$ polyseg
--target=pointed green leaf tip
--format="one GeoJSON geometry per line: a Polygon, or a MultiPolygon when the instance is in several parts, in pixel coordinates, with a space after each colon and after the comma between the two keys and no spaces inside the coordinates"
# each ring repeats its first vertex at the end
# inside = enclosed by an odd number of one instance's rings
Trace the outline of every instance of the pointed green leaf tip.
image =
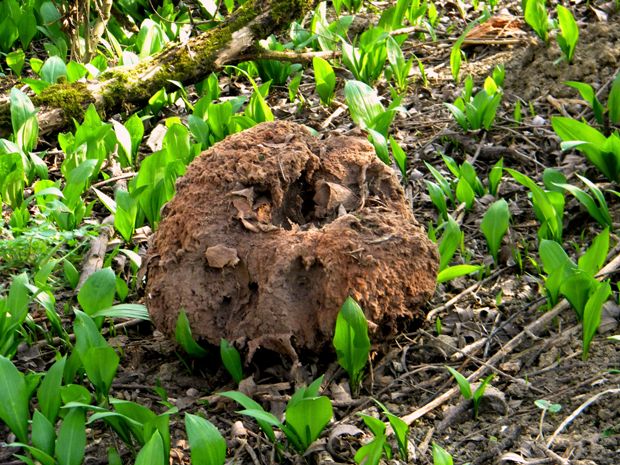
{"type": "Polygon", "coordinates": [[[333,342],[337,355],[339,364],[346,370],[349,375],[352,388],[356,390],[361,381],[361,374],[367,362],[368,356],[370,349],[370,341],[368,335],[368,326],[366,318],[361,308],[353,298],[348,297],[342,306],[337,318],[335,331],[333,342]]]}

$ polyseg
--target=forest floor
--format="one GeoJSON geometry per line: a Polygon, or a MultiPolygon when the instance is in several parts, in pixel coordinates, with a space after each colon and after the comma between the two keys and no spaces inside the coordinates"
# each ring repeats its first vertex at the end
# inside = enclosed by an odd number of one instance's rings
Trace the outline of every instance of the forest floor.
{"type": "MultiPolygon", "coordinates": [[[[371,363],[359,395],[350,395],[346,375],[337,365],[334,353],[301,357],[306,371],[315,378],[325,372],[324,391],[334,402],[335,419],[304,457],[309,463],[352,463],[355,451],[372,436],[357,413],[379,414],[372,398],[381,401],[393,414],[412,420],[409,463],[431,464],[430,443],[436,442],[452,454],[456,464],[535,464],[612,465],[620,462],[620,345],[605,338],[619,332],[620,307],[611,300],[606,304],[601,328],[592,343],[589,359],[581,359],[581,325],[567,305],[548,324],[527,326],[544,316],[545,298],[536,264],[526,258],[519,264],[511,250],[518,249],[522,257],[535,256],[537,224],[525,189],[505,175],[499,192],[509,204],[513,219],[500,261],[482,281],[470,275],[441,284],[425,310],[428,317],[421,327],[405,328],[396,339],[374,344],[371,363]],[[463,400],[444,365],[453,366],[466,375],[482,368],[485,374],[495,373],[476,420],[468,403],[463,400]],[[561,406],[558,413],[544,412],[534,402],[542,399],[561,406]],[[439,398],[434,408],[423,414],[420,409],[439,398]]],[[[427,226],[435,221],[437,213],[428,195],[424,180],[433,180],[423,161],[449,176],[440,153],[474,164],[481,179],[502,156],[505,167],[514,168],[541,182],[544,168],[559,168],[570,181],[578,173],[601,182],[601,177],[579,152],[563,152],[550,124],[551,115],[591,116],[576,90],[562,84],[567,80],[587,82],[604,96],[620,67],[620,15],[604,15],[601,7],[581,6],[581,34],[574,64],[554,63],[561,55],[556,43],[546,47],[537,43],[530,32],[516,44],[493,43],[467,46],[462,75],[473,74],[478,86],[499,62],[506,66],[505,93],[495,124],[489,132],[462,132],[442,103],[453,101],[461,91],[450,76],[449,56],[454,37],[427,44],[410,39],[404,49],[422,60],[430,83],[426,88],[417,79],[402,103],[407,112],[396,117],[394,134],[410,158],[405,190],[419,224],[427,226]],[[517,123],[513,113],[516,102],[521,100],[523,119],[517,123]]],[[[117,328],[108,341],[122,352],[121,366],[112,387],[112,395],[158,409],[163,395],[182,412],[205,413],[226,437],[234,463],[262,464],[303,462],[300,456],[286,452],[279,459],[254,422],[236,413],[239,406],[216,393],[236,388],[214,350],[212,359],[192,360],[148,323],[142,322],[117,328]]],[[[295,388],[288,362],[273,354],[253,359],[240,388],[275,414],[281,413],[295,388]]],[[[312,127],[322,134],[356,132],[345,112],[332,113],[321,106],[313,92],[313,79],[306,77],[300,88],[307,99],[303,108],[289,102],[286,88],[271,93],[269,102],[277,119],[293,121],[312,127]]],[[[471,262],[492,265],[479,224],[492,198],[482,197],[470,212],[460,208],[452,213],[465,234],[465,249],[471,262]]],[[[574,199],[567,201],[564,232],[566,244],[588,244],[598,228],[574,199]]],[[[86,464],[105,463],[105,450],[116,440],[96,423],[89,428],[86,464]]],[[[172,464],[189,463],[189,450],[180,415],[171,420],[172,464]]],[[[53,354],[45,348],[19,353],[14,360],[24,368],[41,369],[53,354]]],[[[609,200],[613,221],[620,219],[620,202],[613,195],[609,200]]],[[[620,251],[617,230],[612,233],[611,263],[620,251]]],[[[0,463],[12,463],[11,450],[0,450],[0,463]]],[[[620,275],[614,268],[608,276],[616,284],[620,275]]],[[[401,463],[396,454],[390,463],[401,463]]]]}

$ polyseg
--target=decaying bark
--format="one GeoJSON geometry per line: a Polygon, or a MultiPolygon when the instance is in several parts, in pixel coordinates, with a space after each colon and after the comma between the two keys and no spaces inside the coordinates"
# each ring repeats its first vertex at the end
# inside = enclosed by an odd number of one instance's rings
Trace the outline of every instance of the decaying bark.
{"type": "MultiPolygon", "coordinates": [[[[130,111],[145,104],[149,98],[162,88],[173,89],[172,80],[188,85],[199,81],[212,72],[237,61],[240,56],[255,46],[258,40],[265,38],[283,28],[294,19],[300,17],[313,6],[313,0],[249,0],[218,26],[184,42],[170,44],[161,52],[131,68],[123,67],[114,68],[106,72],[95,82],[52,85],[33,100],[39,108],[39,125],[43,134],[59,130],[74,118],[78,118],[89,103],[94,103],[100,113],[104,115],[121,111],[130,111]]],[[[0,97],[0,126],[10,125],[8,93],[0,97]]]]}

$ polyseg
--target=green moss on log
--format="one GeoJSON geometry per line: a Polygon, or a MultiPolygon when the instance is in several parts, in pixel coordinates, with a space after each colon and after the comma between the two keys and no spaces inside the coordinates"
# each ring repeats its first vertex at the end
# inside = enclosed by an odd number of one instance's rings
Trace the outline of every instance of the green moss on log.
{"type": "Polygon", "coordinates": [[[70,84],[64,82],[51,85],[46,88],[32,100],[35,106],[45,106],[62,110],[66,119],[74,118],[80,120],[88,104],[95,101],[84,83],[74,83],[70,84]]]}

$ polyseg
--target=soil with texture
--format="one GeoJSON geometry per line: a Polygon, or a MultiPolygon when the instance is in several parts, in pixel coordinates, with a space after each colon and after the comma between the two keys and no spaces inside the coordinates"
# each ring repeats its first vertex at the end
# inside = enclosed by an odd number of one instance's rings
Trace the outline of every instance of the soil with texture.
{"type": "Polygon", "coordinates": [[[167,204],[147,258],[147,305],[156,327],[173,337],[180,309],[186,311],[194,336],[216,345],[223,337],[248,352],[250,360],[257,349],[267,349],[298,359],[296,349],[319,351],[330,345],[338,309],[347,296],[353,296],[364,309],[377,337],[394,337],[402,321],[424,320],[421,307],[434,292],[438,265],[437,248],[415,220],[394,172],[377,158],[371,145],[362,138],[339,136],[320,141],[301,125],[284,122],[265,123],[225,139],[197,158],[178,181],[176,197],[167,204]]]}
{"type": "MultiPolygon", "coordinates": [[[[390,278],[344,254],[344,244],[357,241],[336,227],[342,219],[331,211],[323,218],[309,218],[301,188],[287,198],[297,179],[314,188],[313,202],[320,179],[345,186],[360,199],[359,166],[383,176],[366,143],[330,138],[319,142],[287,123],[271,126],[269,139],[252,132],[264,145],[244,143],[242,134],[226,141],[235,160],[246,160],[248,153],[263,153],[261,163],[236,164],[216,147],[197,160],[179,187],[179,197],[166,208],[160,234],[149,251],[149,303],[157,326],[170,335],[179,308],[186,305],[193,328],[214,345],[222,335],[249,346],[243,351],[245,380],[237,387],[219,361],[218,348],[208,346],[209,356],[198,361],[183,354],[170,337],[144,323],[118,329],[111,342],[123,352],[122,365],[112,387],[113,396],[136,401],[160,412],[167,410],[164,400],[183,411],[206,416],[226,437],[230,464],[354,463],[354,452],[374,437],[357,414],[380,416],[374,398],[405,419],[432,402],[437,404],[410,424],[409,464],[432,464],[431,446],[434,441],[453,454],[455,464],[493,465],[500,464],[607,465],[620,464],[620,345],[606,338],[619,333],[620,313],[616,294],[605,306],[601,328],[594,338],[587,361],[582,361],[581,326],[570,307],[534,332],[523,330],[547,312],[537,255],[537,223],[526,191],[505,173],[499,195],[508,201],[513,219],[497,265],[492,265],[479,222],[494,198],[480,197],[470,212],[458,205],[450,211],[465,234],[464,250],[455,261],[490,265],[485,277],[468,276],[438,285],[430,302],[421,310],[409,289],[428,289],[427,285],[408,281],[411,269],[405,242],[373,244],[382,258],[393,261],[390,278]],[[280,457],[253,420],[236,413],[241,407],[217,393],[239,388],[279,417],[301,378],[305,383],[325,373],[323,392],[333,401],[335,418],[304,457],[285,449],[280,457]],[[362,306],[379,320],[409,311],[414,320],[393,337],[374,338],[370,363],[359,394],[353,396],[344,373],[327,344],[333,318],[347,289],[366,271],[374,278],[362,306]],[[297,279],[275,287],[284,299],[294,297],[304,318],[281,319],[286,340],[294,334],[293,345],[301,363],[297,371],[286,350],[256,352],[250,361],[247,356],[262,336],[276,336],[274,304],[261,306],[257,294],[252,294],[250,274],[268,282],[277,268],[297,279]],[[480,368],[494,374],[476,419],[470,404],[457,393],[446,364],[467,376],[480,368]],[[242,335],[227,314],[216,311],[222,303],[243,310],[251,322],[260,316],[269,331],[258,331],[246,326],[242,335]],[[343,273],[333,287],[311,264],[336,258],[343,273]],[[301,255],[311,257],[310,265],[276,253],[278,240],[300,245],[301,255]],[[326,168],[323,160],[330,151],[352,163],[355,175],[348,177],[346,166],[326,168]],[[323,249],[309,245],[308,238],[334,227],[323,249]],[[534,403],[542,399],[562,407],[557,413],[545,412],[534,403]],[[267,236],[274,225],[279,239],[269,244],[267,236]],[[171,273],[176,282],[164,288],[164,273],[171,273]],[[247,262],[244,276],[239,275],[236,260],[247,262]],[[233,282],[243,282],[238,296],[229,289],[233,282]],[[320,284],[314,289],[304,288],[304,278],[320,284]],[[197,307],[194,292],[201,296],[202,308],[197,307]],[[230,194],[253,187],[253,192],[230,194]],[[328,316],[314,313],[319,306],[328,316]],[[416,302],[409,310],[402,302],[416,302]],[[198,287],[184,285],[190,278],[198,287]]],[[[504,165],[527,174],[541,184],[544,168],[558,168],[574,184],[581,173],[603,188],[618,190],[576,151],[562,152],[549,118],[563,114],[594,120],[577,91],[562,84],[566,79],[591,83],[604,102],[620,61],[620,14],[610,14],[610,2],[577,2],[574,7],[582,31],[574,65],[553,62],[559,57],[558,45],[538,46],[529,27],[526,42],[513,46],[491,44],[468,47],[463,73],[474,73],[478,86],[498,62],[506,63],[506,92],[494,126],[488,133],[463,133],[442,103],[453,101],[462,89],[451,80],[449,68],[450,47],[460,32],[441,36],[438,42],[406,41],[405,54],[415,53],[425,67],[430,86],[413,83],[402,103],[407,113],[396,118],[392,133],[410,157],[404,202],[390,175],[385,188],[374,191],[382,201],[364,207],[384,211],[369,214],[386,232],[364,236],[372,241],[394,231],[404,231],[403,216],[416,239],[409,238],[430,257],[412,217],[423,225],[436,224],[437,215],[423,182],[433,180],[423,161],[451,177],[440,154],[473,164],[484,183],[491,167],[503,156],[504,165]],[[513,119],[516,102],[521,102],[523,121],[513,119]]],[[[345,113],[321,107],[308,71],[300,87],[306,104],[289,103],[287,89],[274,89],[268,99],[278,119],[307,125],[322,133],[359,134],[345,113]]],[[[564,247],[575,258],[601,229],[577,202],[567,195],[564,229],[564,247]]],[[[97,421],[88,430],[87,464],[104,463],[107,446],[118,445],[127,464],[132,462],[131,451],[97,421]]],[[[181,414],[171,418],[172,464],[190,464],[190,454],[181,414]]],[[[608,262],[618,263],[620,203],[615,195],[605,195],[615,224],[608,262]]],[[[28,350],[15,357],[21,368],[40,369],[55,356],[52,349],[34,355],[28,350]]],[[[454,3],[438,3],[448,18],[438,28],[459,23],[454,3]]],[[[16,463],[11,450],[0,450],[0,463],[16,463]]],[[[614,266],[607,275],[615,290],[620,274],[614,266]]],[[[386,83],[379,83],[380,94],[390,96],[386,83]]],[[[388,464],[406,463],[395,454],[388,464]]]]}

